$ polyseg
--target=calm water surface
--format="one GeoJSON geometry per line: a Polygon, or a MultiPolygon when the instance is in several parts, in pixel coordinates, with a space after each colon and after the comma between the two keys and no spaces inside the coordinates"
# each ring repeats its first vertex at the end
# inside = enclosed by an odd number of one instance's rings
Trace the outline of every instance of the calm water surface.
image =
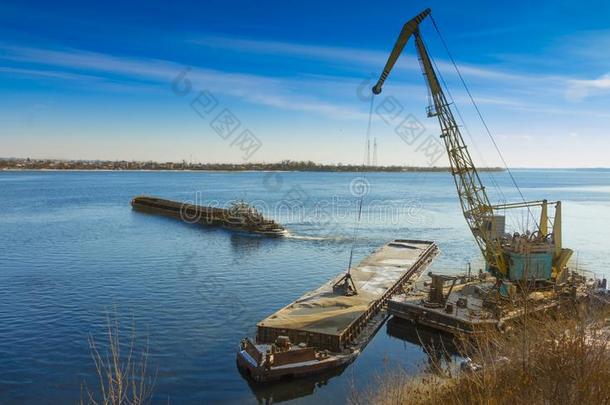
{"type": "MultiPolygon", "coordinates": [[[[150,366],[158,370],[154,402],[254,403],[258,400],[289,400],[299,403],[343,403],[352,384],[363,387],[384,370],[399,366],[414,372],[426,366],[426,357],[421,348],[395,336],[396,332],[383,327],[361,357],[340,375],[264,389],[251,388],[235,368],[235,350],[241,338],[254,335],[256,322],[344,270],[349,257],[356,204],[352,193],[359,190],[351,173],[280,173],[100,172],[0,172],[0,403],[73,403],[79,399],[82,383],[94,384],[95,370],[89,354],[88,336],[103,339],[105,312],[115,312],[125,326],[134,322],[140,336],[149,338],[150,366]],[[269,239],[187,224],[174,220],[131,211],[129,200],[138,193],[222,205],[238,198],[253,202],[289,228],[293,238],[269,239]]],[[[437,240],[443,252],[433,269],[449,273],[465,270],[467,261],[478,263],[478,253],[461,214],[451,179],[448,173],[367,174],[370,191],[365,201],[365,213],[356,244],[357,260],[394,237],[437,240]]],[[[608,273],[610,261],[610,170],[521,170],[514,172],[527,199],[560,199],[564,201],[564,244],[576,250],[578,267],[599,274],[608,273]]],[[[503,198],[519,201],[505,173],[494,175],[499,190],[486,178],[493,201],[503,198]]],[[[518,227],[528,222],[526,215],[508,221],[518,227]]]]}

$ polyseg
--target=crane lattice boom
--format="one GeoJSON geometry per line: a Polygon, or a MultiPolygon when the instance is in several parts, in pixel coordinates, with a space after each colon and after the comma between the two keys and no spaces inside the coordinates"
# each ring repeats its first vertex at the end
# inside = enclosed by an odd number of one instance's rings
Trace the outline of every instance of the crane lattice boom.
{"type": "Polygon", "coordinates": [[[518,235],[506,236],[504,228],[504,217],[495,214],[496,207],[492,206],[469,152],[439,81],[420,32],[419,25],[431,13],[430,9],[426,9],[404,25],[378,81],[372,90],[374,94],[380,94],[384,83],[409,39],[413,36],[422,70],[430,93],[433,105],[427,108],[428,117],[437,117],[441,130],[441,135],[449,159],[451,170],[464,216],[483,255],[489,270],[503,278],[516,279],[528,278],[528,269],[534,275],[533,267],[537,268],[533,278],[546,278],[557,277],[564,267],[571,254],[570,249],[561,249],[561,216],[560,203],[557,202],[552,234],[548,234],[547,200],[529,203],[507,204],[503,208],[541,206],[542,210],[539,228],[535,232],[518,235]]]}

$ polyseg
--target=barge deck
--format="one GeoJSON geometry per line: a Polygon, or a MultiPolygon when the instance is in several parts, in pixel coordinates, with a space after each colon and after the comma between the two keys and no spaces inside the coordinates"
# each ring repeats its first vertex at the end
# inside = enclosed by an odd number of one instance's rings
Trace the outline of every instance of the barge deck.
{"type": "Polygon", "coordinates": [[[349,272],[358,294],[345,296],[332,287],[345,276],[340,275],[305,295],[258,323],[255,342],[247,338],[242,341],[237,356],[238,367],[254,380],[260,382],[272,381],[287,377],[296,377],[314,374],[344,366],[354,360],[387,319],[386,303],[390,297],[406,290],[429,266],[439,252],[435,242],[414,240],[398,239],[379,248],[349,272]]]}

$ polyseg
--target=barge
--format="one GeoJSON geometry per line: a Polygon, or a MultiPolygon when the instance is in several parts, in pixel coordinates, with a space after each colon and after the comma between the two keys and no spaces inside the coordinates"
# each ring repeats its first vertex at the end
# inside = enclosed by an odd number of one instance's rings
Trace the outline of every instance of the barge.
{"type": "Polygon", "coordinates": [[[438,254],[438,248],[434,242],[414,240],[397,239],[379,248],[347,273],[355,290],[348,294],[336,287],[346,278],[345,274],[340,275],[315,290],[310,292],[258,323],[255,341],[248,338],[242,339],[237,355],[237,366],[248,377],[257,382],[267,382],[292,377],[302,377],[344,367],[359,355],[388,317],[386,306],[388,299],[398,293],[409,290],[414,281],[427,269],[438,254]]]}
{"type": "Polygon", "coordinates": [[[287,233],[284,227],[272,220],[264,218],[262,214],[253,207],[242,201],[234,202],[227,208],[219,208],[179,202],[148,196],[137,196],[131,200],[131,205],[134,210],[176,218],[189,223],[196,223],[204,225],[220,226],[228,229],[276,237],[283,236],[287,233]]]}
{"type": "Polygon", "coordinates": [[[525,316],[530,316],[557,309],[563,306],[583,304],[588,301],[600,284],[597,280],[589,279],[575,272],[570,272],[565,282],[561,284],[546,282],[522,286],[496,278],[483,271],[476,276],[464,275],[451,276],[439,274],[429,274],[429,281],[420,280],[409,292],[392,297],[388,303],[388,312],[395,317],[442,332],[464,337],[477,335],[491,329],[505,331],[516,321],[525,316]]]}

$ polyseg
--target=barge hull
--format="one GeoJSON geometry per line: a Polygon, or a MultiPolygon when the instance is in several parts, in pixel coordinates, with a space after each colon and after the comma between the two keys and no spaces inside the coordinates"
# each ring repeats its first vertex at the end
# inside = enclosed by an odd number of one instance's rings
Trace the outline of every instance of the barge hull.
{"type": "Polygon", "coordinates": [[[398,239],[379,248],[349,272],[358,294],[347,296],[335,291],[332,286],[344,276],[339,276],[281,309],[258,324],[255,343],[247,338],[242,341],[237,356],[237,366],[254,381],[267,382],[289,377],[298,377],[315,374],[346,366],[357,357],[387,319],[388,315],[386,307],[387,302],[393,295],[409,289],[430,264],[439,252],[434,242],[398,239]]]}

